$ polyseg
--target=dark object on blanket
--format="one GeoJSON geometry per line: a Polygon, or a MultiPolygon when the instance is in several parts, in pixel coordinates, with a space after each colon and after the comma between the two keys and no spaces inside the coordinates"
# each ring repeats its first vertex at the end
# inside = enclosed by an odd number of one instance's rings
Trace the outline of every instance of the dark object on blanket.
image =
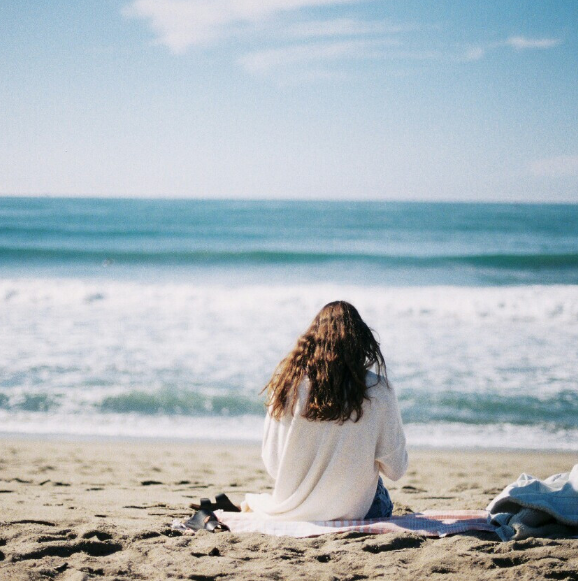
{"type": "Polygon", "coordinates": [[[209,511],[222,510],[225,512],[241,512],[240,508],[234,504],[231,501],[226,494],[223,493],[216,495],[214,504],[207,498],[201,498],[199,505],[194,503],[188,505],[195,510],[205,510],[209,511]]]}
{"type": "Polygon", "coordinates": [[[190,518],[184,524],[188,529],[197,530],[207,530],[214,533],[221,532],[226,532],[230,531],[229,527],[223,523],[219,521],[215,514],[211,510],[200,509],[190,518]]]}

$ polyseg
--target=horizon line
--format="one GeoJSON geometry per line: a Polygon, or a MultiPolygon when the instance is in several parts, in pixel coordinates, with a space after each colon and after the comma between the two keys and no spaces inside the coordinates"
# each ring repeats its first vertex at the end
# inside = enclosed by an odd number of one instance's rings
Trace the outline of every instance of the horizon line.
{"type": "Polygon", "coordinates": [[[318,197],[307,198],[297,197],[293,198],[283,197],[221,197],[147,195],[82,194],[40,193],[21,194],[0,192],[0,199],[58,199],[81,200],[118,200],[127,201],[131,200],[154,201],[189,201],[208,202],[212,201],[225,202],[306,202],[316,203],[320,202],[331,203],[381,203],[436,204],[484,204],[507,205],[578,205],[578,201],[566,200],[539,201],[523,199],[514,199],[510,200],[486,198],[477,200],[467,199],[453,199],[449,198],[433,199],[413,198],[409,199],[395,198],[332,198],[318,197]]]}

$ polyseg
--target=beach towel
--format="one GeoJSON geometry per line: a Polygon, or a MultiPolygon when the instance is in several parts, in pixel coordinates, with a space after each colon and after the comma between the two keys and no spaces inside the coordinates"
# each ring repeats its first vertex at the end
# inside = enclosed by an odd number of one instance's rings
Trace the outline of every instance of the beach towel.
{"type": "MultiPolygon", "coordinates": [[[[313,537],[325,534],[348,532],[357,532],[374,534],[411,532],[430,537],[443,537],[473,530],[494,532],[496,527],[488,522],[488,513],[484,511],[459,510],[445,511],[427,511],[378,519],[305,522],[293,521],[279,521],[263,518],[251,513],[230,513],[217,510],[215,514],[233,533],[256,532],[277,536],[306,537],[313,537]]],[[[178,520],[172,523],[174,529],[182,531],[185,527],[178,520]]]]}
{"type": "Polygon", "coordinates": [[[502,540],[521,539],[529,537],[567,536],[572,537],[578,536],[578,464],[576,464],[569,473],[554,474],[543,481],[524,473],[513,483],[509,485],[486,507],[490,515],[490,522],[498,526],[496,531],[502,540]]]}

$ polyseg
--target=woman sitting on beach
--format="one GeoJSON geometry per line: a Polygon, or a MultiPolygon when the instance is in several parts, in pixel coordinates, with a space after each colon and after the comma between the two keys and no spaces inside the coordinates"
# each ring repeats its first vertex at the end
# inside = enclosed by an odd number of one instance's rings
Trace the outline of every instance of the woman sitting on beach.
{"type": "Polygon", "coordinates": [[[315,318],[307,331],[299,338],[293,351],[281,361],[266,388],[268,412],[265,425],[262,455],[267,471],[276,480],[273,494],[247,494],[242,507],[265,517],[284,520],[314,521],[387,517],[391,515],[393,506],[379,473],[392,480],[398,480],[408,468],[404,434],[395,394],[386,377],[386,368],[379,344],[354,307],[345,301],[328,303],[315,318]]]}

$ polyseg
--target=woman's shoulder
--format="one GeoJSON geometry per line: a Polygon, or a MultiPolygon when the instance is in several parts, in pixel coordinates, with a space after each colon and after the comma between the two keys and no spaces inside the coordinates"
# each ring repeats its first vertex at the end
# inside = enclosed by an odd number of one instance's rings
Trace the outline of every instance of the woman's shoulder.
{"type": "Polygon", "coordinates": [[[387,403],[396,398],[394,389],[385,377],[377,374],[371,371],[368,371],[366,377],[367,394],[370,398],[387,403]]]}
{"type": "Polygon", "coordinates": [[[372,371],[367,371],[366,376],[366,385],[368,389],[389,387],[389,384],[387,380],[383,375],[379,375],[372,371]]]}

